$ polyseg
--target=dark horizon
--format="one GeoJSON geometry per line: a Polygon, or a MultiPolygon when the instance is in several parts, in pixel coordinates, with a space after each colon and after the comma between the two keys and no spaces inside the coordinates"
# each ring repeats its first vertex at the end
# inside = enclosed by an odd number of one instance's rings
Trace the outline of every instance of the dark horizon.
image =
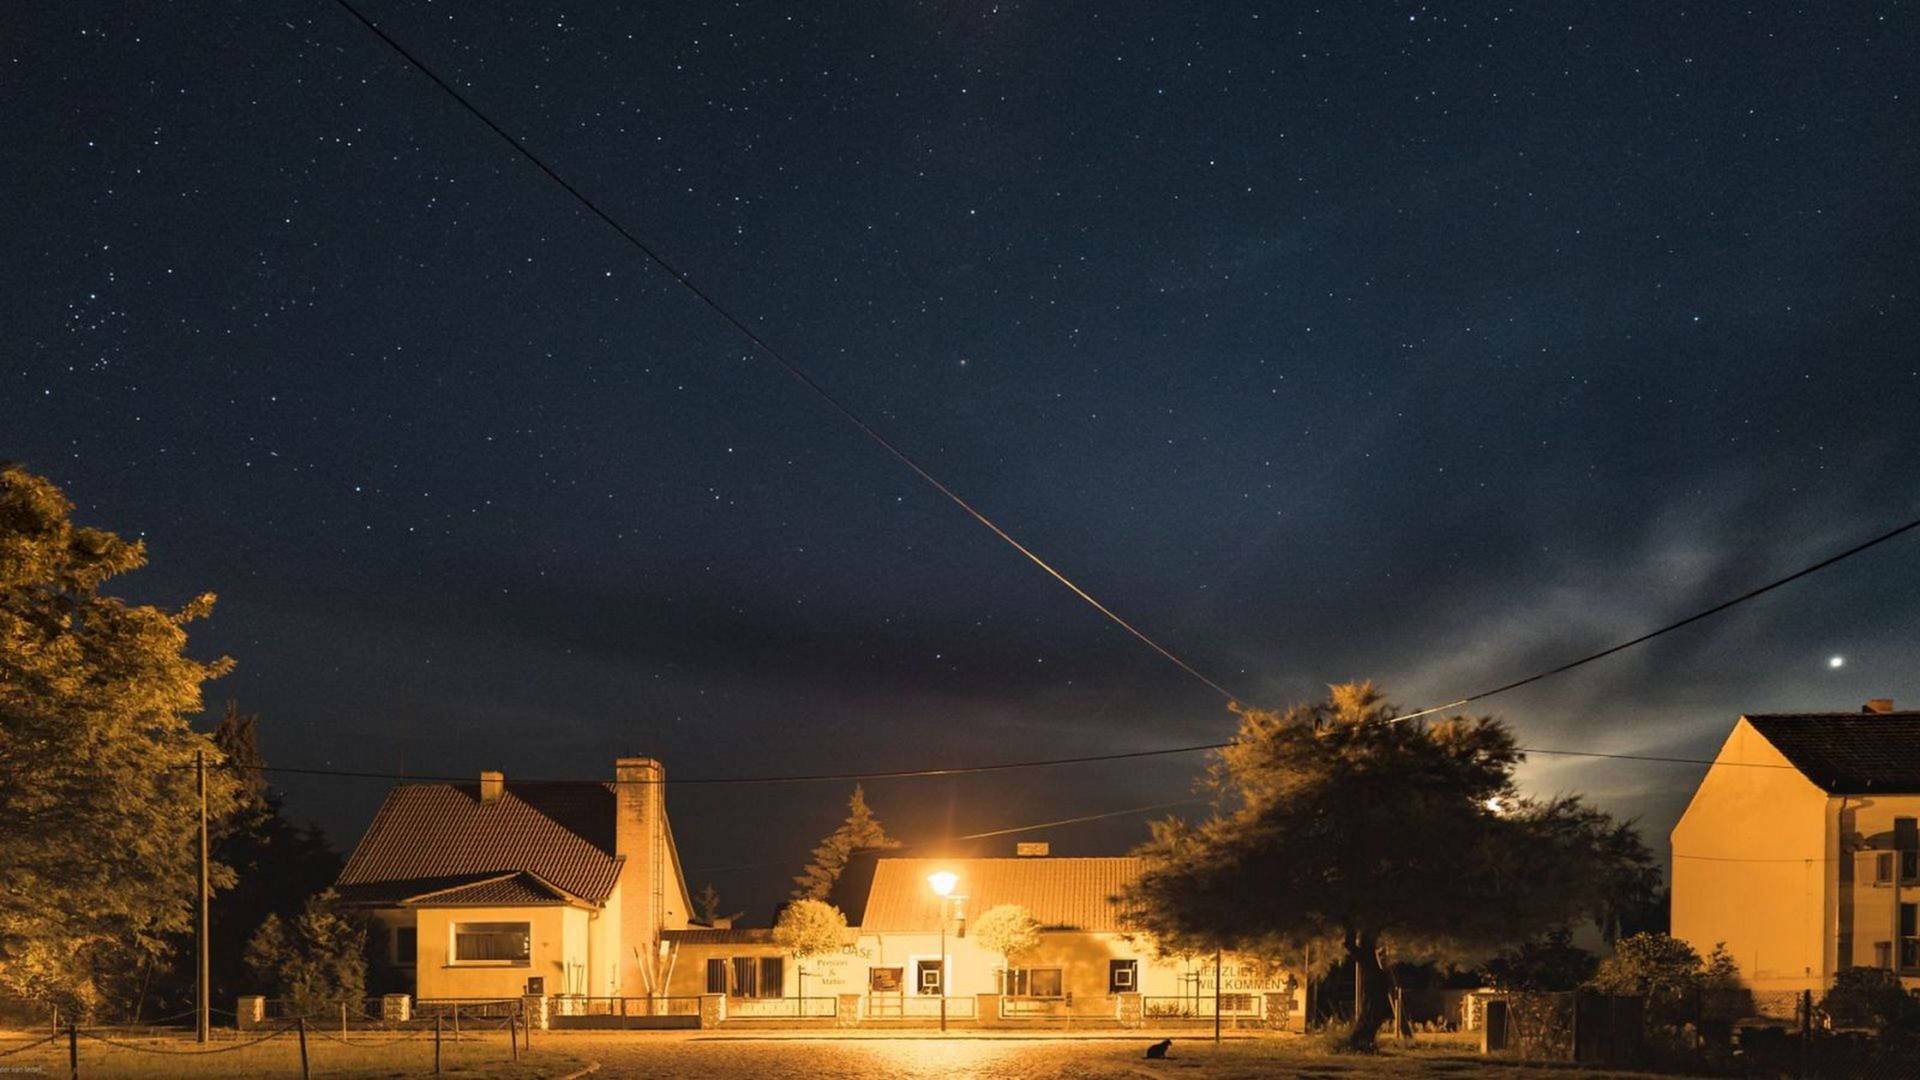
{"type": "MultiPolygon", "coordinates": [[[[1386,4],[1329,12],[914,5],[867,13],[570,9],[550,2],[506,12],[374,4],[367,13],[904,449],[1104,602],[1233,692],[1276,707],[1362,677],[1416,709],[1543,669],[1737,594],[1913,517],[1920,231],[1920,74],[1911,15],[1547,8],[1482,15],[1386,4]]],[[[672,777],[883,770],[1146,749],[1226,739],[1235,721],[1217,695],[1112,625],[902,469],[332,5],[275,5],[220,17],[82,3],[4,15],[16,138],[0,147],[0,193],[19,213],[0,239],[9,362],[0,366],[0,453],[59,483],[83,522],[147,540],[153,565],[116,586],[131,599],[174,605],[205,589],[222,597],[191,650],[240,662],[207,692],[209,725],[230,697],[259,714],[269,764],[379,772],[611,779],[614,756],[656,755],[672,777]]],[[[1534,747],[1709,757],[1738,713],[1920,703],[1920,559],[1908,537],[1661,640],[1486,703],[1534,747]]],[[[889,831],[913,841],[1187,798],[1200,757],[865,784],[889,831]]],[[[674,790],[670,807],[692,888],[711,877],[728,903],[765,917],[853,787],[840,784],[674,790]]],[[[1521,772],[1533,793],[1577,792],[1641,824],[1657,850],[1699,776],[1694,766],[1536,757],[1521,772]]],[[[291,807],[349,849],[386,788],[380,780],[276,775],[291,807]]],[[[1064,855],[1124,852],[1146,829],[1130,817],[1040,835],[1064,855]]]]}

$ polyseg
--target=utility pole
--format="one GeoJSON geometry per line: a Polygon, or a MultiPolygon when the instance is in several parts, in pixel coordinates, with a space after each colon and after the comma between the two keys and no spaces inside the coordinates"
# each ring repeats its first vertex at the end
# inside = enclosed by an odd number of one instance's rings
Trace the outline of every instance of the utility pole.
{"type": "Polygon", "coordinates": [[[1221,949],[1216,948],[1214,971],[1215,992],[1214,997],[1214,1041],[1217,1046],[1221,1041],[1221,1018],[1220,1011],[1223,974],[1221,949]]]}
{"type": "Polygon", "coordinates": [[[204,1044],[210,1040],[209,898],[209,860],[206,771],[204,750],[195,750],[199,811],[196,994],[196,1042],[204,1044]]]}

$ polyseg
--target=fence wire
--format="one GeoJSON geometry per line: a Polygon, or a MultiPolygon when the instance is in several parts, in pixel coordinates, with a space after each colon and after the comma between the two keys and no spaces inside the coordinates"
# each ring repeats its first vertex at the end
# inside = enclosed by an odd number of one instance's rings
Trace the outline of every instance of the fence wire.
{"type": "Polygon", "coordinates": [[[290,1026],[276,1029],[261,1037],[248,1041],[209,1050],[177,1050],[141,1045],[107,1037],[84,1029],[77,1029],[78,1035],[103,1044],[132,1052],[176,1056],[200,1056],[232,1052],[261,1044],[286,1034],[294,1029],[290,1026]]]}
{"type": "Polygon", "coordinates": [[[44,1037],[34,1042],[0,1052],[0,1058],[6,1057],[24,1052],[45,1045],[58,1039],[60,1035],[56,1034],[44,1037]]]}

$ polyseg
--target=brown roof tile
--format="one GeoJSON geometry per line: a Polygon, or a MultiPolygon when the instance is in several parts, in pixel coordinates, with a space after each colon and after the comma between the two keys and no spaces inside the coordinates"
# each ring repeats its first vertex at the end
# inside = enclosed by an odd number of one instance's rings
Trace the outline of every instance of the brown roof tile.
{"type": "Polygon", "coordinates": [[[527,871],[573,895],[597,904],[605,901],[615,887],[621,862],[614,852],[615,798],[611,784],[596,782],[507,783],[503,796],[491,805],[480,802],[477,784],[404,784],[392,789],[336,882],[344,899],[360,902],[396,902],[439,888],[473,884],[511,872],[527,871]]]}
{"type": "Polygon", "coordinates": [[[1835,713],[1756,714],[1744,718],[1814,784],[1831,794],[1906,793],[1920,792],[1920,710],[1880,713],[1853,712],[1835,713]]]}
{"type": "Polygon", "coordinates": [[[950,870],[960,877],[954,894],[966,896],[965,911],[972,918],[1001,903],[1025,906],[1043,927],[1100,931],[1121,930],[1120,910],[1109,898],[1138,877],[1142,860],[1130,857],[1033,857],[946,859],[878,858],[859,926],[864,932],[931,932],[939,927],[940,905],[926,878],[936,870],[950,870]]]}

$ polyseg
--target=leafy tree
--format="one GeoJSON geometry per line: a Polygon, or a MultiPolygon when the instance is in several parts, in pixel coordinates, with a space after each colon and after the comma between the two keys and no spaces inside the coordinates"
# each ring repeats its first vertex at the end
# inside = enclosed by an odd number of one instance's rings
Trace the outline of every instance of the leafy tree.
{"type": "MultiPolygon", "coordinates": [[[[215,598],[205,593],[175,611],[129,604],[100,592],[108,581],[145,564],[144,545],[70,522],[72,507],[55,485],[14,465],[0,465],[0,777],[0,950],[0,990],[90,1014],[115,974],[147,970],[166,953],[168,937],[190,928],[197,877],[196,750],[217,764],[218,747],[188,726],[202,708],[201,685],[229,669],[230,661],[199,662],[185,655],[187,624],[210,613],[215,598]]],[[[210,818],[223,821],[234,805],[236,784],[226,772],[207,770],[210,818]]],[[[213,867],[216,886],[232,881],[225,867],[213,867]]]]}
{"type": "Polygon", "coordinates": [[[1837,1027],[1868,1027],[1886,1036],[1909,1037],[1920,1035],[1920,999],[1907,989],[1896,972],[1883,968],[1851,967],[1836,972],[1833,985],[1822,998],[1819,1007],[1837,1027]]]}
{"type": "Polygon", "coordinates": [[[336,895],[329,890],[309,898],[299,915],[290,920],[269,913],[245,949],[245,964],[270,995],[284,1000],[292,1013],[299,1015],[329,1015],[342,1003],[357,1005],[366,995],[365,925],[335,907],[336,895]]]}
{"type": "Polygon", "coordinates": [[[1007,974],[1012,969],[1015,958],[1038,945],[1040,941],[1040,924],[1026,907],[1016,904],[999,904],[987,910],[974,920],[970,932],[979,946],[1002,957],[1002,990],[1009,993],[1007,974]]]}
{"type": "Polygon", "coordinates": [[[837,952],[846,945],[848,926],[844,914],[831,904],[815,899],[799,899],[784,906],[772,932],[773,942],[800,961],[800,994],[804,996],[804,962],[813,957],[837,952]]]}
{"type": "MultiPolygon", "coordinates": [[[[1673,1001],[1708,985],[1708,966],[1689,942],[1665,934],[1643,933],[1624,938],[1616,943],[1614,953],[1601,961],[1595,974],[1588,984],[1590,988],[1608,994],[1645,997],[1652,1001],[1673,1001]]],[[[1732,966],[1732,958],[1717,946],[1714,955],[1716,959],[1716,979],[1726,978],[1732,966]]]]}
{"type": "Polygon", "coordinates": [[[1488,984],[1499,989],[1530,991],[1570,991],[1578,988],[1595,974],[1599,959],[1592,953],[1571,944],[1571,932],[1564,928],[1555,928],[1541,939],[1524,943],[1517,948],[1501,952],[1488,963],[1485,971],[1488,984]]]}
{"type": "Polygon", "coordinates": [[[812,861],[795,880],[796,886],[791,895],[795,899],[826,900],[853,852],[872,849],[890,849],[901,845],[889,836],[866,802],[862,787],[856,786],[849,799],[849,813],[845,820],[812,851],[812,861]]]}
{"type": "Polygon", "coordinates": [[[1242,723],[1234,741],[1219,753],[1205,783],[1217,796],[1213,815],[1195,826],[1176,819],[1154,822],[1142,874],[1120,897],[1137,926],[1178,945],[1297,957],[1307,943],[1338,950],[1354,966],[1356,1009],[1349,1045],[1368,1050],[1388,1013],[1388,959],[1459,956],[1584,918],[1601,919],[1628,900],[1620,891],[1650,891],[1658,873],[1635,831],[1569,797],[1536,803],[1516,796],[1511,775],[1521,756],[1507,727],[1492,718],[1401,721],[1370,683],[1333,686],[1329,700],[1276,712],[1235,706],[1242,723]]]}

